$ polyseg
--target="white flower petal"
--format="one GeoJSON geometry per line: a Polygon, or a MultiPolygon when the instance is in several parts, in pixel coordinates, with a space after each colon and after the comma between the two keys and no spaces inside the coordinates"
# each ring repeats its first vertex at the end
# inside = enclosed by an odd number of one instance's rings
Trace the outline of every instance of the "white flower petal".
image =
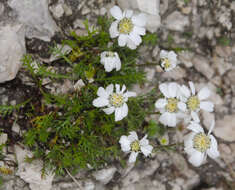
{"type": "Polygon", "coordinates": [[[97,93],[97,95],[103,98],[108,98],[109,94],[107,93],[103,87],[99,87],[97,93]]]}
{"type": "Polygon", "coordinates": [[[94,99],[92,104],[94,105],[92,106],[99,107],[103,107],[108,105],[109,104],[109,100],[101,97],[97,97],[99,98],[94,99]]]}
{"type": "Polygon", "coordinates": [[[114,86],[115,85],[111,84],[106,87],[106,91],[109,95],[113,93],[114,86]]]}
{"type": "Polygon", "coordinates": [[[145,35],[146,33],[146,29],[142,27],[136,26],[134,26],[133,29],[133,33],[140,35],[145,35]]]}
{"type": "Polygon", "coordinates": [[[190,81],[189,84],[192,94],[193,95],[195,95],[195,88],[194,83],[190,81]]]}
{"type": "Polygon", "coordinates": [[[112,64],[112,62],[106,62],[104,66],[106,72],[111,72],[114,68],[114,66],[116,65],[112,64]]]}
{"type": "Polygon", "coordinates": [[[162,98],[160,99],[158,99],[155,104],[155,107],[159,109],[162,108],[164,108],[167,104],[167,100],[162,98]]]}
{"type": "Polygon", "coordinates": [[[168,84],[168,89],[169,97],[172,98],[176,97],[178,89],[178,84],[174,82],[172,82],[168,84]]]}
{"type": "Polygon", "coordinates": [[[128,140],[131,142],[135,142],[133,141],[138,140],[138,136],[136,132],[134,131],[129,132],[130,135],[128,136],[128,140]]]}
{"type": "Polygon", "coordinates": [[[207,151],[208,155],[213,159],[217,159],[215,158],[219,157],[220,153],[219,154],[217,142],[213,135],[209,135],[209,137],[211,141],[211,146],[207,151]]]}
{"type": "Polygon", "coordinates": [[[114,21],[111,25],[109,29],[110,37],[112,38],[116,38],[119,34],[118,28],[118,24],[119,22],[118,21],[114,21]]]}
{"type": "Polygon", "coordinates": [[[191,111],[191,116],[194,122],[200,123],[200,121],[199,117],[197,113],[193,111],[191,111]]]}
{"type": "Polygon", "coordinates": [[[185,112],[187,108],[186,104],[183,102],[178,102],[177,107],[178,105],[178,107],[181,111],[185,112]]]}
{"type": "Polygon", "coordinates": [[[116,93],[120,93],[120,85],[119,84],[115,84],[116,92],[116,93]]]}
{"type": "Polygon", "coordinates": [[[134,163],[135,162],[138,155],[138,152],[131,152],[129,159],[129,163],[134,163]]]}
{"type": "Polygon", "coordinates": [[[160,116],[159,121],[163,124],[170,127],[175,127],[176,125],[176,115],[177,114],[173,113],[166,112],[164,113],[160,116]]]}
{"type": "Polygon", "coordinates": [[[131,18],[133,14],[133,10],[125,10],[123,14],[123,17],[130,18],[131,18]]]}
{"type": "Polygon", "coordinates": [[[190,163],[196,167],[198,167],[202,164],[205,159],[205,154],[198,151],[196,151],[190,156],[189,161],[190,163]]]}
{"type": "Polygon", "coordinates": [[[161,59],[169,57],[168,56],[168,52],[164,50],[161,50],[160,53],[160,57],[161,59]]]}
{"type": "Polygon", "coordinates": [[[128,107],[126,103],[125,102],[121,108],[122,114],[122,118],[126,117],[128,114],[128,107]]]}
{"type": "Polygon", "coordinates": [[[124,47],[127,43],[127,41],[128,35],[124,34],[120,34],[118,40],[118,44],[120,47],[124,47]]]}
{"type": "Polygon", "coordinates": [[[141,37],[139,35],[132,32],[129,34],[129,38],[133,41],[136,46],[138,46],[142,41],[141,37]]]}
{"type": "MultiPolygon", "coordinates": [[[[195,135],[196,134],[192,132],[190,133],[184,137],[184,145],[186,149],[191,148],[193,148],[193,139],[195,135]]],[[[187,150],[186,152],[188,153],[187,150]]]]}
{"type": "Polygon", "coordinates": [[[213,112],[214,108],[214,104],[212,102],[206,101],[202,101],[204,102],[200,102],[200,109],[202,109],[209,112],[213,112]]]}
{"type": "Polygon", "coordinates": [[[127,38],[127,47],[133,50],[137,48],[136,44],[128,37],[127,38]]]}
{"type": "Polygon", "coordinates": [[[191,122],[191,124],[186,128],[193,131],[196,133],[200,133],[200,132],[204,133],[204,131],[201,125],[195,122],[191,122]]]}
{"type": "Polygon", "coordinates": [[[116,122],[122,120],[123,119],[122,114],[123,116],[122,111],[122,109],[120,108],[116,108],[115,111],[115,120],[116,122]]]}
{"type": "Polygon", "coordinates": [[[116,65],[115,63],[116,69],[116,71],[119,71],[121,68],[121,62],[119,58],[119,56],[117,60],[116,61],[116,65]]]}
{"type": "Polygon", "coordinates": [[[177,61],[177,53],[176,55],[174,51],[170,51],[168,54],[168,58],[173,61],[177,61]]]}
{"type": "Polygon", "coordinates": [[[126,91],[126,86],[124,85],[123,84],[121,91],[121,93],[124,93],[125,89],[126,91]]]}
{"type": "Polygon", "coordinates": [[[215,120],[213,119],[209,130],[208,134],[209,136],[212,132],[215,126],[215,120]]]}
{"type": "Polygon", "coordinates": [[[180,88],[180,92],[187,98],[189,98],[191,94],[189,89],[187,89],[189,88],[184,85],[183,84],[180,88]]]}
{"type": "Polygon", "coordinates": [[[110,11],[111,14],[115,19],[120,20],[123,18],[123,14],[121,9],[117,6],[115,6],[111,8],[110,11]]]}
{"type": "Polygon", "coordinates": [[[198,96],[199,100],[203,100],[207,99],[210,95],[210,91],[208,87],[206,87],[202,88],[198,93],[198,96]]]}
{"type": "Polygon", "coordinates": [[[140,141],[140,145],[143,146],[150,144],[149,143],[148,138],[147,140],[147,135],[145,135],[140,141]]]}
{"type": "Polygon", "coordinates": [[[136,97],[137,96],[136,92],[127,91],[124,95],[124,96],[128,98],[131,97],[136,97]]]}
{"type": "Polygon", "coordinates": [[[165,97],[169,98],[170,97],[168,91],[168,85],[165,83],[163,83],[159,85],[159,88],[161,92],[165,97]]]}
{"type": "Polygon", "coordinates": [[[115,108],[114,107],[111,107],[103,109],[104,112],[109,115],[113,113],[115,110],[115,108]]]}
{"type": "Polygon", "coordinates": [[[132,22],[135,23],[133,24],[141,27],[144,27],[146,24],[147,19],[146,18],[145,14],[142,13],[138,15],[134,15],[132,18],[132,22]]]}
{"type": "Polygon", "coordinates": [[[122,151],[126,152],[130,151],[131,147],[130,146],[130,142],[127,137],[128,136],[121,136],[120,140],[119,141],[119,142],[121,146],[122,151]]]}
{"type": "Polygon", "coordinates": [[[151,153],[153,149],[154,148],[150,145],[144,145],[146,146],[142,146],[140,147],[141,151],[146,157],[151,154],[151,153]]]}

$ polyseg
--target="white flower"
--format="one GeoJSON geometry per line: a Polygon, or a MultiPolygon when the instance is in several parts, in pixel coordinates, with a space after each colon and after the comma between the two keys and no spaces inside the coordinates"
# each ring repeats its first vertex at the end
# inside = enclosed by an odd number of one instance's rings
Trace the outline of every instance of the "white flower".
{"type": "Polygon", "coordinates": [[[184,143],[185,149],[184,147],[185,152],[189,155],[189,162],[193,165],[197,167],[201,165],[206,159],[207,155],[212,158],[214,159],[218,157],[219,155],[218,149],[217,146],[217,142],[215,138],[211,133],[213,128],[214,128],[215,122],[213,121],[211,125],[210,129],[207,135],[205,134],[203,129],[199,123],[200,122],[191,122],[191,123],[187,128],[193,131],[184,138],[184,143]]]}
{"type": "Polygon", "coordinates": [[[160,55],[161,62],[161,66],[165,71],[169,71],[173,69],[177,66],[177,53],[176,55],[174,51],[168,51],[170,52],[163,50],[161,50],[160,55]]]}
{"type": "Polygon", "coordinates": [[[117,6],[113,6],[110,10],[111,15],[116,19],[111,25],[109,31],[111,38],[115,38],[118,37],[118,45],[122,47],[127,45],[130,49],[136,49],[137,46],[142,42],[141,35],[145,35],[145,30],[146,18],[144,14],[134,15],[132,10],[125,10],[123,13],[122,10],[117,6]]]}
{"type": "Polygon", "coordinates": [[[110,72],[114,69],[116,68],[116,71],[119,71],[121,68],[121,62],[119,57],[117,53],[116,52],[106,51],[101,53],[101,59],[100,61],[102,65],[103,63],[106,72],[110,72]]]}
{"type": "Polygon", "coordinates": [[[161,113],[161,117],[160,115],[159,121],[163,124],[170,127],[175,127],[181,117],[184,117],[183,111],[184,113],[186,110],[186,104],[178,99],[177,98],[178,94],[179,86],[177,83],[171,82],[173,83],[163,83],[159,85],[159,88],[165,97],[163,98],[158,99],[155,104],[155,106],[161,113]]]}
{"type": "Polygon", "coordinates": [[[210,95],[210,90],[206,87],[202,88],[196,95],[195,87],[192,81],[189,82],[190,89],[184,85],[183,84],[180,88],[182,102],[183,100],[187,105],[187,110],[190,112],[191,116],[196,114],[200,111],[200,109],[210,112],[212,112],[214,109],[214,105],[213,103],[209,101],[205,101],[210,95]]]}
{"type": "Polygon", "coordinates": [[[99,97],[94,100],[93,101],[93,105],[96,107],[108,107],[102,110],[107,114],[113,114],[111,113],[115,112],[115,121],[119,121],[121,120],[128,115],[128,107],[126,103],[127,102],[129,97],[133,97],[137,95],[136,94],[135,92],[128,92],[130,91],[125,92],[127,86],[123,85],[121,91],[120,89],[120,85],[118,84],[115,85],[116,90],[116,92],[114,92],[114,86],[113,84],[109,84],[105,90],[103,87],[99,87],[97,94],[99,97]]]}
{"type": "Polygon", "coordinates": [[[147,135],[146,135],[140,140],[138,140],[138,137],[135,131],[131,131],[129,136],[121,136],[119,142],[121,146],[122,151],[127,152],[131,152],[129,159],[130,164],[131,163],[135,162],[137,157],[140,152],[142,152],[146,157],[151,154],[153,148],[150,144],[149,146],[149,141],[145,138],[147,138],[147,135]]]}

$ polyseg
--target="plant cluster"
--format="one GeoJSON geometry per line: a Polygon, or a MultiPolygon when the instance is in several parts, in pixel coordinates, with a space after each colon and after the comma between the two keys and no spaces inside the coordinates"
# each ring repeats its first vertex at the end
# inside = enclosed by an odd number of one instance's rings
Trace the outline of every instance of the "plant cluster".
{"type": "MultiPolygon", "coordinates": [[[[130,153],[129,162],[135,162],[139,153],[149,156],[155,150],[175,147],[175,144],[171,145],[166,134],[167,127],[174,127],[183,122],[191,132],[185,139],[185,150],[189,157],[189,161],[196,166],[201,165],[205,159],[207,154],[214,159],[219,155],[216,140],[211,134],[214,124],[213,120],[211,130],[206,135],[200,124],[199,115],[200,108],[212,112],[214,104],[206,100],[210,94],[209,90],[205,87],[197,93],[192,82],[189,83],[190,89],[184,85],[180,85],[176,83],[163,83],[146,94],[138,95],[134,92],[128,90],[135,84],[145,82],[145,74],[135,62],[139,56],[137,47],[143,42],[147,44],[152,44],[157,42],[156,36],[152,34],[146,34],[145,27],[146,19],[144,14],[135,15],[132,10],[121,11],[120,7],[114,6],[110,11],[113,18],[102,17],[98,18],[98,28],[89,28],[88,23],[84,22],[88,34],[84,36],[78,36],[75,32],[71,33],[70,39],[64,40],[63,45],[70,47],[71,51],[63,52],[63,48],[53,47],[52,52],[58,59],[54,66],[63,66],[67,68],[61,72],[53,71],[49,65],[36,63],[30,55],[26,55],[23,59],[24,65],[38,89],[38,97],[27,101],[24,110],[27,120],[27,129],[24,135],[24,142],[34,153],[34,157],[27,160],[41,158],[44,162],[45,168],[49,167],[59,174],[63,174],[66,168],[77,170],[81,168],[98,168],[114,160],[118,160],[124,164],[120,149],[126,153],[130,153]],[[74,85],[74,89],[64,94],[53,93],[46,87],[57,82],[63,82],[68,79],[74,85]],[[146,122],[145,117],[151,114],[160,114],[159,120],[146,122]],[[147,133],[140,141],[136,132],[147,133]],[[47,85],[42,81],[47,77],[50,81],[47,85]],[[154,141],[156,145],[150,144],[149,137],[154,141]]],[[[178,66],[177,55],[172,51],[162,50],[160,54],[161,61],[160,65],[166,73],[178,66]]]]}

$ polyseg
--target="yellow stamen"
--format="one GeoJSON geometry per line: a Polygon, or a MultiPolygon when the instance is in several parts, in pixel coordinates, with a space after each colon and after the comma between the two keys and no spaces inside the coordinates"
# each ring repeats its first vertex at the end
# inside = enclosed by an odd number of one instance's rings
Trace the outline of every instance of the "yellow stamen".
{"type": "Polygon", "coordinates": [[[209,137],[203,133],[200,133],[195,135],[193,140],[194,144],[195,145],[193,145],[195,149],[203,153],[204,152],[208,149],[210,148],[211,142],[209,137]]]}
{"type": "Polygon", "coordinates": [[[137,140],[133,142],[132,142],[130,146],[131,146],[131,151],[137,152],[140,151],[140,145],[138,140],[137,140]]]}
{"type": "Polygon", "coordinates": [[[123,18],[119,23],[118,25],[118,29],[120,33],[124,34],[128,34],[132,31],[134,26],[131,20],[132,19],[127,18],[123,18]]]}
{"type": "Polygon", "coordinates": [[[106,53],[106,57],[114,57],[115,56],[114,52],[109,51],[106,53]]]}
{"type": "Polygon", "coordinates": [[[165,107],[168,112],[172,113],[177,111],[178,109],[177,105],[178,101],[176,98],[168,98],[167,100],[168,102],[166,106],[165,107]]]}
{"type": "Polygon", "coordinates": [[[114,106],[115,107],[121,107],[122,106],[124,102],[124,98],[123,95],[115,93],[113,93],[110,97],[110,104],[114,106]]]}
{"type": "Polygon", "coordinates": [[[200,103],[200,102],[197,96],[192,96],[188,99],[187,104],[188,108],[193,111],[197,109],[199,107],[200,103]]]}
{"type": "Polygon", "coordinates": [[[168,69],[171,65],[171,64],[168,58],[163,58],[162,61],[163,62],[165,63],[164,66],[165,69],[168,69]]]}

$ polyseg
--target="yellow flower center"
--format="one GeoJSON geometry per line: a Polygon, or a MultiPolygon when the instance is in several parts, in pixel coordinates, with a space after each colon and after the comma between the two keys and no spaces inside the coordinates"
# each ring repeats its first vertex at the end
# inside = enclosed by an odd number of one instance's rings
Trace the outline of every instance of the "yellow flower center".
{"type": "Polygon", "coordinates": [[[123,95],[115,93],[113,93],[110,97],[110,104],[114,106],[115,107],[121,107],[122,106],[124,102],[124,98],[123,95]]]}
{"type": "Polygon", "coordinates": [[[120,33],[124,34],[128,34],[132,31],[134,26],[131,20],[132,19],[127,18],[123,18],[119,23],[118,25],[118,29],[120,33]]]}
{"type": "Polygon", "coordinates": [[[195,135],[193,140],[194,144],[194,148],[199,151],[203,153],[204,152],[208,149],[210,148],[211,142],[209,137],[203,133],[200,133],[195,135]]]}
{"type": "Polygon", "coordinates": [[[166,69],[168,69],[171,65],[171,64],[168,58],[164,58],[163,57],[162,62],[165,62],[164,67],[166,69]]]}
{"type": "Polygon", "coordinates": [[[197,96],[192,96],[188,99],[187,104],[188,108],[193,111],[197,109],[199,106],[200,102],[197,96]]]}
{"type": "Polygon", "coordinates": [[[115,53],[110,51],[109,50],[106,54],[106,57],[114,57],[115,55],[115,53]]]}
{"type": "Polygon", "coordinates": [[[162,138],[160,141],[160,144],[165,145],[167,144],[168,140],[166,138],[162,138]]]}
{"type": "Polygon", "coordinates": [[[130,146],[131,146],[131,151],[137,152],[140,151],[140,145],[138,140],[137,140],[133,142],[132,142],[130,146]]]}
{"type": "Polygon", "coordinates": [[[177,105],[178,101],[176,98],[168,98],[167,102],[168,100],[168,102],[166,106],[165,107],[168,112],[172,113],[177,111],[178,109],[177,105]]]}

